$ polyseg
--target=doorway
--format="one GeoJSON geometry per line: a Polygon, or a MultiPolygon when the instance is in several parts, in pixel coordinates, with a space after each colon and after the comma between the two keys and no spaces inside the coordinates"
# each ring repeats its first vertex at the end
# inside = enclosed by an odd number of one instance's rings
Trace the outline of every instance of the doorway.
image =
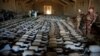
{"type": "Polygon", "coordinates": [[[50,5],[44,5],[44,14],[51,15],[52,13],[52,6],[50,5]]]}

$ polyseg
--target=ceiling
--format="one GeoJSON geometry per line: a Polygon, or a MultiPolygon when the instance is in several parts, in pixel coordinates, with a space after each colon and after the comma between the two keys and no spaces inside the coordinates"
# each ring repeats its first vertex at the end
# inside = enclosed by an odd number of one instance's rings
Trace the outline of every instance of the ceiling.
{"type": "Polygon", "coordinates": [[[16,2],[19,1],[23,1],[28,4],[33,4],[37,2],[39,3],[40,2],[53,2],[60,3],[62,5],[69,5],[75,3],[75,0],[15,0],[16,2]]]}

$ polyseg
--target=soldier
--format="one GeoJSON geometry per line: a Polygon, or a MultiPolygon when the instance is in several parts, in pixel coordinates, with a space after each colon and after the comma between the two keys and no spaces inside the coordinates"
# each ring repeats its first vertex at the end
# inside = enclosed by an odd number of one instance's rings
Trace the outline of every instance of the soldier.
{"type": "Polygon", "coordinates": [[[78,9],[78,13],[76,19],[76,30],[81,33],[80,29],[79,29],[82,17],[81,16],[81,11],[82,10],[78,9]]]}
{"type": "Polygon", "coordinates": [[[30,10],[28,14],[30,18],[32,15],[31,16],[32,12],[32,11],[30,10]]]}
{"type": "Polygon", "coordinates": [[[93,7],[90,7],[87,14],[86,13],[86,17],[83,29],[84,29],[84,34],[88,36],[90,35],[91,27],[92,25],[95,21],[97,16],[95,12],[93,7]]]}

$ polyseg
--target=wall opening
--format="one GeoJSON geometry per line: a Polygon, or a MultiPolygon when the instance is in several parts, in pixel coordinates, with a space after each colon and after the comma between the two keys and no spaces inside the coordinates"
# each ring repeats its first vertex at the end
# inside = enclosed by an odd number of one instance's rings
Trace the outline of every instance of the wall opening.
{"type": "Polygon", "coordinates": [[[52,6],[50,5],[44,5],[44,14],[51,15],[52,13],[52,6]]]}

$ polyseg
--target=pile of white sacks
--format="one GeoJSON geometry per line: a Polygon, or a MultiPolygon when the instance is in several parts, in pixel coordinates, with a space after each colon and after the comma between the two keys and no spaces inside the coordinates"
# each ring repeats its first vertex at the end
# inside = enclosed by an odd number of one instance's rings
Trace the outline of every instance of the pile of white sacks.
{"type": "Polygon", "coordinates": [[[37,55],[41,56],[45,51],[47,51],[48,37],[49,27],[50,29],[49,24],[48,22],[43,22],[45,23],[41,22],[40,23],[36,25],[31,29],[24,34],[19,40],[20,41],[17,41],[13,47],[13,49],[15,52],[22,51],[23,51],[22,54],[23,56],[30,55],[37,55]]]}
{"type": "Polygon", "coordinates": [[[89,48],[88,52],[89,51],[90,53],[91,51],[90,56],[100,56],[100,46],[98,45],[90,45],[89,48]]]}
{"type": "MultiPolygon", "coordinates": [[[[86,50],[85,47],[85,37],[82,36],[78,33],[68,24],[63,20],[59,20],[59,17],[53,17],[47,16],[49,17],[44,16],[44,18],[50,18],[47,20],[48,19],[44,20],[40,20],[42,21],[37,20],[35,21],[29,20],[26,22],[27,21],[23,21],[17,24],[16,27],[12,28],[9,28],[9,30],[6,28],[1,29],[0,32],[0,37],[9,38],[13,38],[18,39],[14,42],[16,43],[11,47],[8,46],[10,45],[6,45],[3,49],[0,49],[0,52],[4,52],[5,53],[4,51],[11,51],[11,50],[15,53],[21,52],[22,56],[27,56],[27,55],[31,56],[35,55],[36,56],[43,56],[41,55],[48,51],[47,46],[48,48],[48,44],[54,44],[52,45],[57,44],[54,46],[58,46],[53,49],[55,50],[57,54],[63,54],[63,52],[67,52],[71,50],[78,51],[83,50],[81,51],[85,51],[84,53],[85,55],[85,52],[91,52],[90,55],[91,56],[99,56],[100,54],[100,46],[96,45],[90,45],[86,50]],[[55,24],[54,27],[58,26],[59,32],[60,33],[56,33],[61,35],[59,36],[55,38],[56,37],[49,38],[49,33],[51,30],[50,31],[51,27],[51,24],[55,24]],[[51,17],[55,22],[56,23],[51,23],[50,20],[51,17]]],[[[76,53],[72,53],[68,55],[71,56],[82,56],[76,53]]]]}
{"type": "Polygon", "coordinates": [[[57,22],[57,23],[59,27],[60,30],[60,34],[62,38],[64,43],[63,43],[65,47],[65,49],[78,50],[84,50],[85,44],[79,41],[81,40],[85,40],[83,38],[85,37],[83,37],[77,33],[74,29],[73,30],[71,26],[70,26],[62,20],[60,21],[57,22]],[[66,28],[65,29],[65,27],[66,27],[66,28]]]}

